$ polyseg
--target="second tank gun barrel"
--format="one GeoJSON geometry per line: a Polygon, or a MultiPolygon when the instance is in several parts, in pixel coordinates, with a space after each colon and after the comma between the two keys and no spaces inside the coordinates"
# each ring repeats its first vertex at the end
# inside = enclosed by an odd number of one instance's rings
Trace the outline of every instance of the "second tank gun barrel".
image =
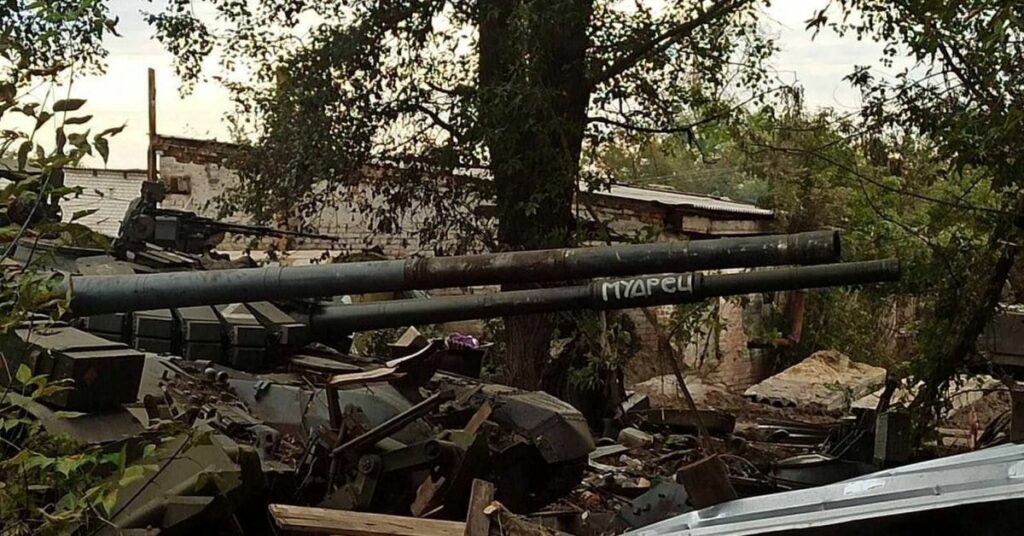
{"type": "Polygon", "coordinates": [[[900,280],[900,265],[895,259],[803,267],[781,268],[729,274],[685,273],[598,280],[585,285],[502,292],[480,295],[430,299],[408,299],[358,304],[325,306],[309,316],[308,322],[314,334],[326,338],[349,332],[405,326],[583,309],[604,310],[688,303],[714,297],[764,292],[877,283],[900,280]]]}
{"type": "Polygon", "coordinates": [[[205,305],[312,298],[340,295],[470,286],[537,283],[647,274],[782,265],[811,265],[838,261],[840,254],[840,241],[838,231],[820,231],[793,234],[600,247],[559,249],[337,264],[144,274],[93,276],[74,276],[70,277],[71,314],[78,316],[205,305]]]}

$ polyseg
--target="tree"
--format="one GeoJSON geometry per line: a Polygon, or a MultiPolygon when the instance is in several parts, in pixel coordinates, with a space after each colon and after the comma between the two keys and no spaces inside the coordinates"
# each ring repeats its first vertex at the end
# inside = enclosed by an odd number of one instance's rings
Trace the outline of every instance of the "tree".
{"type": "MultiPolygon", "coordinates": [[[[372,213],[378,229],[386,232],[401,222],[401,214],[416,211],[422,238],[435,241],[473,233],[492,248],[516,249],[574,245],[577,235],[572,200],[581,180],[601,179],[584,167],[590,155],[617,131],[694,133],[694,127],[676,121],[685,110],[712,118],[725,117],[729,111],[717,105],[722,96],[741,88],[759,97],[769,80],[762,64],[774,47],[756,25],[760,0],[688,0],[663,3],[601,0],[280,0],[256,3],[227,0],[172,0],[168,9],[148,16],[160,39],[179,58],[179,71],[191,81],[200,77],[203,60],[216,50],[227,68],[245,66],[252,79],[227,81],[240,105],[242,129],[253,134],[252,159],[242,163],[244,180],[227,196],[226,211],[242,210],[268,221],[281,214],[314,213],[355,184],[373,190],[368,200],[384,197],[388,202],[372,213]],[[497,205],[497,233],[491,237],[473,212],[477,201],[494,199],[497,205]],[[366,182],[367,166],[391,165],[386,175],[366,182]],[[215,10],[217,25],[195,15],[194,4],[215,10]],[[451,177],[484,171],[483,181],[451,177]]],[[[549,321],[536,317],[509,321],[510,351],[507,363],[513,384],[536,387],[552,328],[549,321]]]]}
{"type": "Polygon", "coordinates": [[[934,0],[838,0],[815,16],[808,25],[875,39],[885,44],[883,63],[892,67],[896,59],[906,54],[912,62],[892,80],[878,79],[866,68],[858,68],[849,79],[862,90],[866,101],[862,111],[863,128],[890,142],[915,135],[929,142],[933,160],[944,167],[941,180],[951,182],[970,178],[969,192],[978,184],[994,192],[996,205],[979,207],[955,199],[945,201],[961,210],[947,217],[979,217],[986,222],[987,232],[981,244],[963,243],[954,257],[945,259],[952,269],[946,284],[936,297],[921,339],[922,362],[918,366],[920,379],[926,381],[915,402],[915,407],[932,409],[953,374],[962,368],[974,349],[977,338],[996,310],[1003,288],[1016,259],[1024,206],[1024,162],[1019,153],[1024,140],[1024,63],[1024,4],[994,0],[973,0],[953,3],[934,0]],[[838,22],[831,20],[838,10],[841,16],[838,22]]]}

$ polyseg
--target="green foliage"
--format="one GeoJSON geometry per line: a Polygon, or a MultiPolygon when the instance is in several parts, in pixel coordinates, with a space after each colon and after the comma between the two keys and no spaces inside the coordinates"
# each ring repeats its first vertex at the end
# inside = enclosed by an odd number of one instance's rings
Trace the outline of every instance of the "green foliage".
{"type": "MultiPolygon", "coordinates": [[[[414,231],[438,252],[556,247],[576,244],[579,230],[572,201],[582,182],[591,188],[608,180],[597,170],[580,171],[620,132],[695,132],[696,125],[679,125],[678,117],[706,112],[700,123],[726,118],[735,110],[720,105],[722,95],[749,89],[759,101],[771,82],[764,63],[775,47],[757,25],[761,0],[689,0],[658,4],[607,0],[278,0],[259,2],[170,0],[168,7],[148,18],[191,81],[201,75],[203,59],[216,53],[229,72],[245,65],[252,78],[227,82],[239,105],[238,126],[254,141],[235,161],[244,178],[221,199],[223,213],[245,212],[267,222],[281,216],[307,219],[341,201],[356,201],[380,232],[414,231]],[[195,4],[214,9],[216,23],[195,17],[195,4]],[[494,211],[477,210],[493,203],[494,211]]],[[[522,344],[508,348],[518,371],[530,371],[552,329],[550,325],[527,328],[508,321],[522,344]]],[[[509,379],[526,386],[537,382],[531,377],[509,379]]]]}
{"type": "MultiPolygon", "coordinates": [[[[69,387],[48,383],[45,376],[34,376],[27,366],[21,365],[14,374],[20,385],[20,395],[5,390],[0,400],[0,526],[6,534],[72,534],[96,529],[103,526],[102,519],[112,514],[119,489],[141,477],[157,466],[147,463],[154,453],[153,444],[142,448],[142,457],[135,463],[130,463],[126,447],[110,453],[96,446],[82,445],[66,436],[48,434],[38,421],[29,416],[29,409],[41,400],[69,387]]],[[[57,417],[76,418],[76,413],[62,412],[57,417]]]]}
{"type": "Polygon", "coordinates": [[[226,82],[239,104],[239,125],[252,141],[252,153],[237,160],[247,177],[221,201],[224,212],[243,211],[269,222],[281,212],[308,217],[342,199],[361,201],[382,233],[413,224],[425,243],[454,245],[455,251],[477,247],[528,247],[572,242],[571,199],[581,177],[593,185],[608,179],[607,174],[579,172],[583,154],[597,154],[620,133],[670,130],[693,133],[697,127],[679,125],[679,117],[689,110],[705,123],[729,116],[734,110],[719,105],[719,96],[744,88],[758,92],[770,82],[762,64],[775,48],[757,27],[757,0],[671,2],[659,7],[602,0],[558,0],[554,2],[309,0],[242,3],[227,0],[175,1],[148,17],[189,82],[201,76],[203,59],[216,52],[229,71],[245,66],[253,78],[226,82]],[[498,234],[475,206],[497,199],[498,234]],[[486,170],[493,180],[451,179],[451,174],[486,170]],[[216,11],[217,23],[196,17],[195,3],[216,11]]]}
{"type": "MultiPolygon", "coordinates": [[[[895,59],[907,54],[911,64],[892,78],[878,78],[868,68],[858,67],[848,79],[863,91],[865,102],[862,113],[865,130],[874,133],[879,149],[899,148],[903,139],[920,139],[927,150],[918,167],[934,169],[935,182],[909,185],[916,190],[899,201],[905,207],[909,202],[928,201],[928,225],[896,218],[890,221],[929,244],[934,264],[942,267],[944,274],[928,281],[935,287],[919,337],[921,358],[915,365],[917,376],[926,383],[914,404],[923,408],[939,406],[939,398],[950,377],[963,368],[980,333],[996,309],[1006,281],[1014,265],[1021,237],[1019,222],[1024,214],[1024,161],[1021,157],[1024,82],[1024,7],[1020,3],[985,0],[954,2],[906,0],[840,0],[818,14],[808,26],[872,38],[884,43],[883,63],[896,67],[895,59]]],[[[868,146],[865,154],[877,157],[884,154],[868,146]]],[[[896,190],[909,186],[896,182],[896,190]]]]}
{"type": "MultiPolygon", "coordinates": [[[[626,133],[616,137],[614,143],[605,144],[594,163],[602,175],[611,181],[652,188],[665,188],[681,192],[723,197],[750,202],[758,202],[769,195],[769,186],[763,178],[744,169],[744,155],[738,150],[733,130],[728,124],[716,123],[702,127],[699,141],[687,133],[678,133],[659,135],[633,135],[626,133]]],[[[734,121],[742,122],[746,119],[739,116],[734,121]]]]}
{"type": "MultiPolygon", "coordinates": [[[[105,160],[109,153],[109,138],[119,133],[123,126],[94,133],[88,126],[92,116],[79,113],[87,103],[81,99],[34,102],[25,96],[33,84],[57,84],[67,75],[101,70],[106,52],[101,45],[104,36],[114,32],[115,21],[108,18],[105,2],[59,0],[43,2],[6,2],[0,5],[0,88],[0,121],[16,119],[31,126],[26,130],[7,127],[0,131],[0,176],[6,181],[0,192],[0,259],[7,259],[15,242],[23,240],[33,243],[33,254],[22,268],[5,268],[0,277],[0,337],[13,337],[12,330],[31,314],[58,318],[66,311],[70,296],[60,290],[60,275],[34,270],[46,257],[34,247],[43,236],[59,244],[103,245],[106,241],[79,224],[60,224],[57,209],[60,198],[81,193],[58,185],[63,168],[76,165],[84,156],[96,153],[105,160]],[[50,144],[40,138],[52,127],[55,136],[50,144]]],[[[4,534],[55,534],[90,533],[104,526],[104,519],[112,513],[119,489],[153,468],[145,463],[153,449],[145,448],[142,463],[129,463],[127,451],[107,452],[46,431],[30,412],[41,400],[67,388],[36,375],[24,364],[10,371],[10,356],[0,356],[4,374],[17,380],[16,387],[0,386],[0,531],[4,534]]],[[[76,418],[76,414],[58,412],[58,418],[76,418]]]]}
{"type": "Polygon", "coordinates": [[[0,33],[0,109],[13,104],[20,90],[36,79],[50,79],[71,69],[86,72],[102,70],[104,59],[107,53],[102,44],[103,35],[115,32],[116,21],[109,18],[106,2],[91,0],[58,0],[36,1],[14,0],[0,3],[0,19],[3,23],[0,33]]]}
{"type": "Polygon", "coordinates": [[[640,341],[636,334],[636,327],[632,319],[623,313],[611,311],[599,312],[582,311],[561,314],[560,325],[566,328],[556,331],[552,344],[551,356],[553,360],[561,362],[566,371],[569,386],[584,391],[596,391],[606,387],[610,376],[621,369],[640,350],[640,341]]]}

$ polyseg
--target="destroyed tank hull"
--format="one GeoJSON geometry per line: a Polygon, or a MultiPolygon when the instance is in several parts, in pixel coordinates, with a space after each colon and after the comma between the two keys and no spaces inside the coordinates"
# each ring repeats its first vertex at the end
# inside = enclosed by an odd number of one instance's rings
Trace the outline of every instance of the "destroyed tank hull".
{"type": "MultiPolygon", "coordinates": [[[[60,334],[38,337],[29,330],[17,336],[18,350],[33,373],[51,374],[51,380],[71,379],[78,388],[75,394],[47,402],[63,410],[104,412],[101,419],[125,419],[139,429],[167,419],[216,433],[226,441],[259,452],[257,477],[233,477],[231,490],[197,489],[197,482],[161,480],[158,494],[147,504],[123,504],[117,515],[126,528],[194,526],[197,517],[174,518],[186,502],[204,514],[235,511],[247,489],[267,493],[263,480],[289,475],[276,489],[282,500],[359,510],[423,515],[436,510],[449,519],[463,516],[471,481],[480,476],[499,483],[500,501],[526,508],[553,498],[575,484],[595,444],[581,412],[551,395],[492,385],[438,371],[448,346],[436,341],[418,352],[392,359],[357,359],[309,343],[337,341],[339,333],[394,326],[584,308],[611,309],[686,302],[729,294],[891,280],[899,271],[893,264],[822,266],[715,276],[680,271],[828,263],[839,259],[839,239],[835,232],[690,242],[313,266],[188,271],[209,264],[190,255],[159,249],[132,251],[132,257],[111,261],[83,258],[73,261],[84,273],[69,276],[60,292],[70,292],[77,327],[54,323],[41,332],[60,334]],[[538,283],[639,275],[584,284],[473,297],[326,306],[300,299],[457,286],[538,283]],[[195,506],[192,496],[215,494],[211,501],[195,506]],[[183,502],[161,496],[188,495],[183,502]]],[[[252,456],[218,456],[230,475],[251,474],[252,456]]],[[[109,438],[109,442],[138,440],[142,432],[109,438]]],[[[101,414],[85,416],[100,423],[101,414]]]]}

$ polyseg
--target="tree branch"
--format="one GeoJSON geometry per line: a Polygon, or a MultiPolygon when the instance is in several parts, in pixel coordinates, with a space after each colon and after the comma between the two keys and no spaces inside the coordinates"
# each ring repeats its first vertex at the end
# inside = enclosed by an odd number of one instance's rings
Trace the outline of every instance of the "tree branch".
{"type": "Polygon", "coordinates": [[[655,54],[664,50],[676,43],[691,36],[697,28],[732,14],[749,4],[753,0],[721,0],[696,17],[665,32],[648,41],[641,43],[630,52],[609,65],[590,80],[588,82],[591,87],[597,86],[614,78],[637,64],[650,54],[655,54]]]}
{"type": "Polygon", "coordinates": [[[694,128],[725,118],[733,112],[742,109],[748,104],[759,98],[783,89],[788,89],[792,86],[783,85],[761,92],[748,98],[725,110],[712,114],[692,123],[669,127],[650,127],[638,125],[605,117],[593,116],[588,117],[586,121],[606,124],[632,131],[654,134],[692,133],[694,128]]]}
{"type": "Polygon", "coordinates": [[[670,127],[647,127],[633,124],[609,118],[592,116],[587,118],[588,122],[600,123],[609,125],[631,131],[654,134],[688,133],[697,125],[707,122],[703,120],[697,123],[670,127]]]}
{"type": "Polygon", "coordinates": [[[432,121],[434,125],[448,132],[457,143],[461,137],[461,133],[451,124],[443,119],[436,111],[432,110],[421,104],[416,104],[412,106],[418,111],[424,114],[432,121]]]}

